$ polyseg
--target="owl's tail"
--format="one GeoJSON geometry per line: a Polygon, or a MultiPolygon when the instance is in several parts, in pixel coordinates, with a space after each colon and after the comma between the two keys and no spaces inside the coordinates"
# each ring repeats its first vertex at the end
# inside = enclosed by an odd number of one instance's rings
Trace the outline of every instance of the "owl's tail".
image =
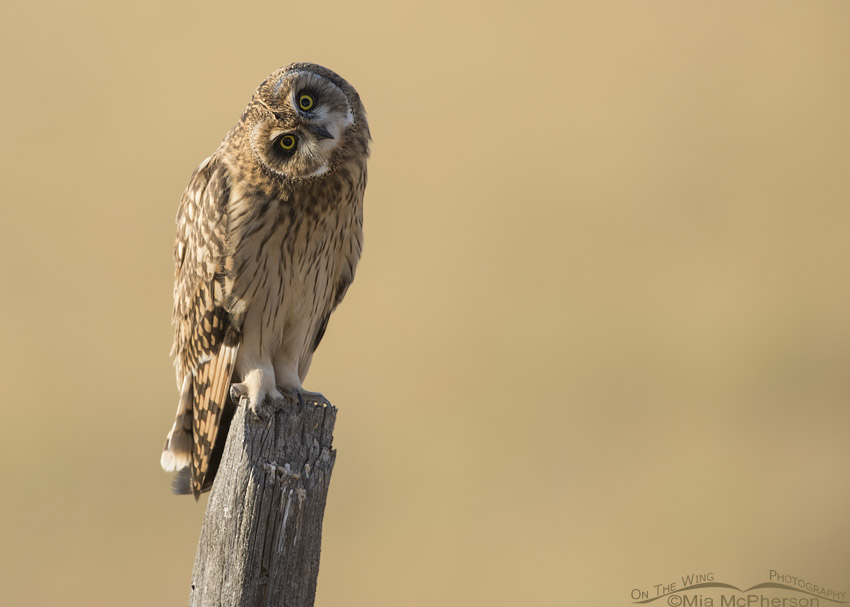
{"type": "Polygon", "coordinates": [[[187,372],[182,383],[181,392],[174,424],[166,439],[161,458],[161,465],[164,470],[169,471],[181,470],[188,467],[191,462],[193,443],[192,427],[193,421],[193,412],[191,407],[192,397],[192,374],[187,372]]]}
{"type": "Polygon", "coordinates": [[[191,472],[189,466],[180,470],[174,478],[172,484],[172,493],[179,495],[186,495],[192,493],[191,486],[191,472]]]}

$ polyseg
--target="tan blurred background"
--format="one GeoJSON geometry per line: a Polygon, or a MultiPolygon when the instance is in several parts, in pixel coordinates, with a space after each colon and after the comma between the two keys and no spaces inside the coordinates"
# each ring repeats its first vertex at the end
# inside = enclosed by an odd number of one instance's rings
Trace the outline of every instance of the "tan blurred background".
{"type": "Polygon", "coordinates": [[[331,324],[306,383],[338,405],[337,462],[328,503],[317,605],[627,605],[632,591],[700,572],[745,588],[767,580],[770,568],[850,592],[850,3],[844,1],[499,3],[285,2],[4,3],[0,23],[2,110],[2,386],[0,603],[8,606],[184,605],[205,503],[173,496],[158,457],[178,396],[169,359],[173,224],[177,203],[195,165],[212,152],[268,72],[297,59],[331,66],[358,88],[369,112],[374,143],[366,201],[366,248],[355,283],[331,324]]]}

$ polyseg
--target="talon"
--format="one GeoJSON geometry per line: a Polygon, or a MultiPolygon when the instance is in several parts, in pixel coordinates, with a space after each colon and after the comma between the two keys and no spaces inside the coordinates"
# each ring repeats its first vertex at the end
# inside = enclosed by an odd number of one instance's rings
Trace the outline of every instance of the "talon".
{"type": "Polygon", "coordinates": [[[299,402],[303,404],[306,402],[316,405],[326,406],[330,406],[330,404],[326,397],[320,393],[302,390],[298,390],[299,402]]]}
{"type": "Polygon", "coordinates": [[[240,384],[236,383],[231,385],[229,393],[232,400],[237,406],[241,406],[241,402],[243,398],[246,399],[248,398],[248,392],[246,384],[240,384]]]}
{"type": "Polygon", "coordinates": [[[253,415],[258,419],[263,420],[267,420],[271,414],[268,408],[264,407],[258,403],[251,403],[248,408],[251,414],[253,415]]]}

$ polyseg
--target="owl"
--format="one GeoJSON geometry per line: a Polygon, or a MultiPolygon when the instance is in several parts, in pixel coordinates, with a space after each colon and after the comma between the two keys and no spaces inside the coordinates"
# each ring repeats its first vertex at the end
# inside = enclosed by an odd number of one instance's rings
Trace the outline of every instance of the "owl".
{"type": "Polygon", "coordinates": [[[173,490],[198,496],[212,486],[233,411],[241,403],[260,416],[268,407],[301,400],[325,402],[320,394],[305,392],[301,387],[334,308],[339,305],[353,279],[362,248],[362,208],[371,138],[363,104],[354,88],[333,71],[311,63],[296,63],[272,73],[258,88],[238,122],[225,137],[216,152],[197,167],[180,201],[177,217],[173,322],[175,329],[173,350],[179,396],[175,422],[167,437],[160,461],[165,471],[178,471],[173,490]]]}

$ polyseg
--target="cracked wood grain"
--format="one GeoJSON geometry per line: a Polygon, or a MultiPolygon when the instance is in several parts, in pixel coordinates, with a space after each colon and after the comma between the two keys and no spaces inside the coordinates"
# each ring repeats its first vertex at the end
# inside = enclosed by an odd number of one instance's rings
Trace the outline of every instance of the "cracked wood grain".
{"type": "Polygon", "coordinates": [[[322,522],[330,479],[335,460],[332,437],[337,409],[326,403],[302,402],[290,404],[273,411],[264,410],[260,419],[241,405],[235,414],[208,504],[193,571],[190,598],[190,607],[258,607],[263,606],[308,607],[314,604],[319,564],[322,522]]]}

